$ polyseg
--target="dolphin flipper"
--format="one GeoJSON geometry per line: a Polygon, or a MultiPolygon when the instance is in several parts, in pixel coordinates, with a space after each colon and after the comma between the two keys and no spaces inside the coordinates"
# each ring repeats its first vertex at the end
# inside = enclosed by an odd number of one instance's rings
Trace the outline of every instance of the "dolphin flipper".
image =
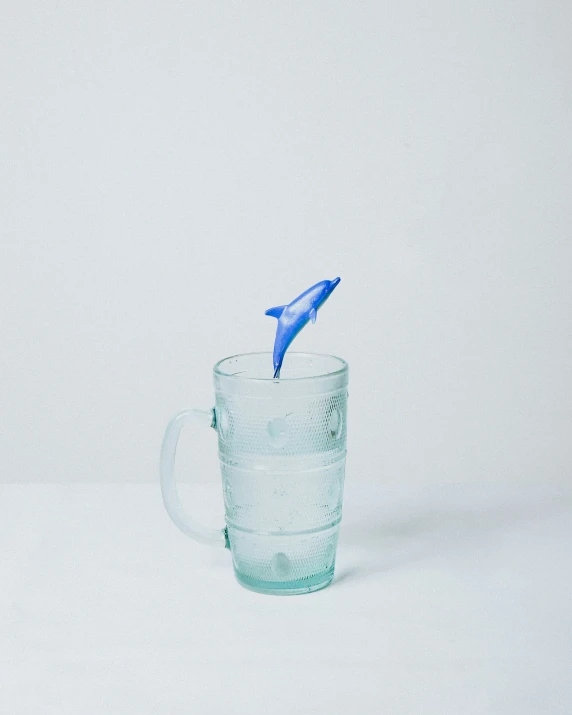
{"type": "Polygon", "coordinates": [[[265,315],[267,315],[279,319],[282,314],[282,313],[287,306],[286,305],[282,305],[280,306],[276,306],[271,308],[266,311],[265,310],[265,315]]]}
{"type": "Polygon", "coordinates": [[[317,317],[317,312],[315,308],[312,308],[309,313],[309,317],[313,325],[314,324],[315,324],[317,317]]]}

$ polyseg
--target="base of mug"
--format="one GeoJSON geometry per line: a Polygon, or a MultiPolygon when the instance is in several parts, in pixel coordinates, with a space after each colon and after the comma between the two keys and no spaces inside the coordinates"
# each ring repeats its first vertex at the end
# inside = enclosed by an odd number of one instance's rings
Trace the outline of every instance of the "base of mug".
{"type": "Polygon", "coordinates": [[[300,581],[286,582],[269,582],[252,579],[242,574],[235,572],[236,579],[242,586],[251,591],[263,594],[284,596],[293,595],[299,595],[314,592],[322,589],[328,586],[331,582],[333,578],[333,570],[327,574],[321,574],[317,577],[305,580],[302,586],[300,581]]]}

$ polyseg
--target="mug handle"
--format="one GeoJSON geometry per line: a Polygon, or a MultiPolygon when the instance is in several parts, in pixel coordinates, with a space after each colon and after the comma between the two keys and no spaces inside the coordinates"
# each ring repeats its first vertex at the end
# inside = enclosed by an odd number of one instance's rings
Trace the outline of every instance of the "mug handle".
{"type": "Polygon", "coordinates": [[[177,414],[167,426],[162,445],[160,463],[160,479],[163,501],[167,512],[174,524],[185,534],[200,542],[211,545],[228,546],[226,528],[216,529],[202,525],[190,517],[181,504],[177,490],[174,470],[176,449],[180,434],[183,427],[188,424],[216,428],[215,409],[207,410],[186,409],[177,414]]]}

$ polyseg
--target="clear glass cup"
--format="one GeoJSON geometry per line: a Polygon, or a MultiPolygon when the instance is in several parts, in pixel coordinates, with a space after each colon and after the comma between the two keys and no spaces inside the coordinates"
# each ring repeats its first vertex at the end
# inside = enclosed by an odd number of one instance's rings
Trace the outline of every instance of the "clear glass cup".
{"type": "Polygon", "coordinates": [[[167,427],[161,454],[161,484],[164,504],[172,520],[186,534],[204,543],[224,545],[231,551],[237,580],[246,588],[266,594],[302,594],[326,587],[333,578],[339,528],[341,519],[346,454],[348,365],[343,359],[328,355],[287,353],[279,379],[272,379],[272,353],[250,353],[223,359],[214,366],[215,408],[205,411],[191,409],[178,413],[167,427]],[[225,510],[226,527],[215,529],[200,525],[184,511],[177,494],[174,473],[175,452],[181,428],[188,423],[212,427],[217,430],[225,510]]]}

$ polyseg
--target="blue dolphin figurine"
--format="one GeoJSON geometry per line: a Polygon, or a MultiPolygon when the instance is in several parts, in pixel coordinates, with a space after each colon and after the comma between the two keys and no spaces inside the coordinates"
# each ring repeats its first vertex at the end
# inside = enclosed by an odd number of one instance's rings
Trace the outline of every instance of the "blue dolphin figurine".
{"type": "Polygon", "coordinates": [[[323,280],[308,289],[287,305],[276,306],[267,310],[265,314],[277,318],[278,322],[273,354],[274,378],[279,378],[283,360],[287,349],[297,335],[310,320],[315,323],[318,310],[328,298],[340,281],[340,276],[332,280],[323,280]]]}

